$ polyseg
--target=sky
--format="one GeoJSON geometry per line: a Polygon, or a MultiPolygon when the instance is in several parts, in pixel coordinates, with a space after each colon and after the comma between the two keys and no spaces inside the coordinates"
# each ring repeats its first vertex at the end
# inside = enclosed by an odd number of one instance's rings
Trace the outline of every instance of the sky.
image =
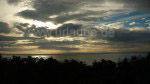
{"type": "Polygon", "coordinates": [[[150,10],[149,0],[0,0],[0,11],[1,9],[0,16],[0,53],[5,54],[51,54],[74,53],[95,53],[116,52],[146,52],[150,51],[150,13],[149,8],[150,10]]]}

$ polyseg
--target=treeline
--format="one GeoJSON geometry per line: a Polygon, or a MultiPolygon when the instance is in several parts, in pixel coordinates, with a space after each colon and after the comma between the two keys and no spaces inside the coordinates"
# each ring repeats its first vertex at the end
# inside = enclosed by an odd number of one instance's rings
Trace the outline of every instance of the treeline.
{"type": "Polygon", "coordinates": [[[60,62],[55,59],[51,58],[47,59],[37,58],[33,58],[29,56],[28,58],[22,58],[14,56],[13,55],[12,59],[4,58],[0,55],[0,84],[150,84],[150,54],[146,57],[141,58],[137,57],[133,57],[130,59],[125,59],[121,61],[118,63],[113,62],[109,60],[102,60],[98,62],[94,62],[92,66],[87,65],[83,62],[79,62],[75,60],[65,60],[64,62],[60,62]]]}

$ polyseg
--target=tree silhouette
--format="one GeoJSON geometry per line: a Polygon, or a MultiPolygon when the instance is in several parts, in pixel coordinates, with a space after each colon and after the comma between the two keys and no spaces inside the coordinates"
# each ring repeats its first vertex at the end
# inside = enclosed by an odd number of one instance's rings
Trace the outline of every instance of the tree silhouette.
{"type": "Polygon", "coordinates": [[[60,62],[55,59],[51,58],[46,59],[40,58],[31,58],[33,57],[29,56],[26,58],[22,58],[19,56],[13,56],[11,59],[5,58],[0,55],[0,84],[62,84],[60,83],[67,84],[149,84],[150,82],[150,77],[149,79],[150,73],[150,54],[148,53],[147,57],[137,57],[135,56],[130,59],[125,58],[125,59],[117,63],[113,62],[109,60],[102,60],[97,62],[93,62],[93,65],[87,65],[83,62],[81,62],[74,60],[65,60],[64,62],[60,62]]]}

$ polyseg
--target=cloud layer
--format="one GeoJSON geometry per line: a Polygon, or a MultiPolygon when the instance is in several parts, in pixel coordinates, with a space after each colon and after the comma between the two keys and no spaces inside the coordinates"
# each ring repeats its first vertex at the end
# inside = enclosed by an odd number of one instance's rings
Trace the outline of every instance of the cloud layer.
{"type": "Polygon", "coordinates": [[[75,51],[86,50],[95,50],[95,52],[100,51],[106,50],[123,51],[130,51],[128,50],[136,51],[140,51],[139,47],[144,51],[149,50],[150,48],[149,44],[150,40],[149,35],[150,37],[150,29],[145,26],[140,26],[142,25],[147,25],[146,21],[150,23],[149,11],[147,11],[150,7],[149,5],[150,1],[148,0],[7,0],[8,4],[13,4],[13,6],[17,6],[17,4],[28,4],[29,7],[20,11],[21,12],[16,12],[15,17],[20,18],[20,22],[23,18],[25,23],[19,22],[13,22],[13,27],[10,27],[7,22],[0,21],[0,50],[3,51],[24,50],[35,50],[33,49],[42,50],[53,50],[70,51],[77,50],[75,51]],[[82,29],[88,30],[92,31],[92,29],[97,31],[98,36],[94,37],[87,36],[77,35],[72,36],[73,31],[80,30],[82,29]],[[44,22],[42,23],[48,22],[61,25],[56,28],[57,29],[52,29],[48,26],[39,27],[35,24],[32,23],[35,21],[44,22]],[[115,35],[114,37],[105,37],[101,36],[101,30],[98,26],[105,30],[113,28],[115,35]],[[44,33],[42,33],[42,36],[38,34],[32,33],[29,34],[30,38],[25,32],[28,30],[41,31],[47,31],[47,30],[51,31],[51,37],[45,37],[44,33]],[[59,35],[63,33],[63,36],[59,35]],[[21,49],[22,46],[25,49],[21,49]],[[135,11],[141,11],[140,12],[135,11]]]}
{"type": "Polygon", "coordinates": [[[4,22],[0,22],[0,33],[9,33],[11,30],[8,24],[4,22]]]}

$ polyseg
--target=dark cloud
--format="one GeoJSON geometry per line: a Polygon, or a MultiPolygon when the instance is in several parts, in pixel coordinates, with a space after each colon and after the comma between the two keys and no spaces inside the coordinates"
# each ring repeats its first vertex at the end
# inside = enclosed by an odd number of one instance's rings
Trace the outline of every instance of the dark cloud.
{"type": "Polygon", "coordinates": [[[126,6],[125,7],[129,8],[133,8],[141,11],[145,11],[148,12],[150,8],[150,4],[149,6],[150,2],[150,0],[111,0],[117,3],[122,3],[126,6]]]}
{"type": "Polygon", "coordinates": [[[38,40],[40,38],[27,37],[18,37],[8,36],[0,35],[0,42],[5,41],[11,41],[24,40],[38,40]]]}
{"type": "MultiPolygon", "coordinates": [[[[82,27],[82,25],[78,24],[73,24],[69,23],[71,24],[65,24],[60,27],[54,31],[53,32],[54,34],[60,36],[58,35],[62,36],[60,35],[67,36],[71,36],[72,33],[73,35],[73,31],[77,31],[81,29],[82,27]]],[[[76,36],[75,34],[74,36],[76,36]]]]}
{"type": "MultiPolygon", "coordinates": [[[[63,22],[75,19],[75,20],[79,18],[85,17],[87,15],[92,15],[97,12],[95,12],[89,13],[92,11],[76,14],[68,14],[71,12],[81,11],[85,11],[86,10],[81,10],[83,6],[87,5],[87,10],[89,9],[89,5],[93,4],[92,7],[94,6],[96,8],[102,8],[101,4],[105,2],[107,0],[70,0],[72,1],[68,0],[31,0],[30,6],[31,4],[34,10],[29,10],[29,9],[21,11],[17,15],[27,19],[30,19],[42,21],[53,21],[55,23],[63,23],[63,22]],[[58,15],[59,16],[55,18],[51,18],[49,17],[54,15],[58,15]],[[98,4],[99,3],[98,7],[96,4],[98,4]]],[[[149,5],[150,1],[148,0],[109,0],[109,2],[114,2],[119,4],[123,4],[125,7],[130,9],[130,8],[139,10],[143,10],[141,11],[148,9],[148,11],[150,7],[149,5]]],[[[23,1],[21,0],[8,0],[9,3],[17,3],[23,1]]],[[[98,14],[101,15],[101,13],[98,14]]],[[[83,19],[86,20],[86,18],[83,19]]]]}
{"type": "Polygon", "coordinates": [[[80,44],[85,43],[79,40],[69,41],[65,40],[67,41],[57,41],[43,40],[37,40],[39,41],[34,41],[31,43],[25,44],[25,46],[39,46],[38,49],[51,50],[79,50],[79,48],[76,48],[72,46],[78,45],[82,45],[80,44]],[[70,47],[71,46],[73,47],[70,47]]]}
{"type": "Polygon", "coordinates": [[[10,33],[11,29],[10,29],[8,24],[4,22],[0,22],[0,33],[10,33]]]}
{"type": "Polygon", "coordinates": [[[80,2],[83,2],[80,0],[76,0],[78,1],[72,0],[74,1],[59,0],[54,0],[56,1],[52,0],[32,0],[32,7],[36,10],[25,10],[19,13],[18,14],[18,15],[23,17],[26,18],[37,20],[46,21],[50,20],[49,16],[62,14],[63,13],[67,13],[75,10],[80,7],[80,2]]]}
{"type": "Polygon", "coordinates": [[[49,37],[64,37],[68,36],[73,37],[89,37],[96,34],[93,33],[98,31],[98,30],[94,28],[93,29],[93,25],[89,25],[87,26],[80,24],[74,24],[72,23],[64,24],[56,29],[50,29],[47,27],[37,27],[34,25],[30,25],[26,23],[18,23],[14,25],[16,26],[15,27],[24,33],[24,36],[30,37],[31,34],[36,36],[39,37],[44,37],[42,38],[49,37]]]}
{"type": "Polygon", "coordinates": [[[22,46],[22,45],[16,44],[16,42],[15,41],[0,41],[0,51],[20,51],[20,50],[27,50],[22,48],[16,48],[22,46]],[[16,46],[18,46],[16,47],[16,46]]]}
{"type": "Polygon", "coordinates": [[[99,17],[83,17],[78,20],[83,21],[92,21],[96,22],[99,21],[99,17]]]}
{"type": "Polygon", "coordinates": [[[7,47],[0,47],[0,51],[20,51],[29,50],[27,49],[19,48],[9,47],[5,48],[7,47]]]}
{"type": "Polygon", "coordinates": [[[52,50],[79,50],[79,48],[71,47],[68,46],[78,45],[82,43],[79,41],[65,41],[61,42],[57,41],[51,41],[46,43],[48,45],[45,45],[45,43],[37,43],[39,47],[39,49],[52,50]]]}
{"type": "Polygon", "coordinates": [[[14,5],[19,4],[17,3],[24,1],[22,0],[8,0],[6,1],[10,4],[16,4],[14,5]]]}
{"type": "Polygon", "coordinates": [[[46,46],[48,45],[42,45],[44,46],[40,46],[39,49],[52,50],[61,50],[65,51],[74,50],[79,50],[79,48],[75,48],[65,47],[53,46],[48,46],[50,45],[46,46]]]}
{"type": "Polygon", "coordinates": [[[80,0],[75,0],[77,1],[73,0],[72,1],[62,0],[54,0],[56,1],[52,0],[33,0],[33,9],[34,7],[37,11],[37,12],[47,15],[45,14],[52,15],[63,13],[70,11],[72,11],[76,9],[77,8],[78,8],[80,2],[83,2],[80,0]]]}
{"type": "Polygon", "coordinates": [[[103,38],[103,39],[113,42],[117,42],[115,43],[119,42],[127,44],[149,44],[150,42],[150,36],[149,38],[150,34],[150,29],[136,30],[131,31],[128,29],[122,28],[124,29],[114,29],[115,35],[114,37],[109,37],[103,38]]]}
{"type": "Polygon", "coordinates": [[[86,13],[78,13],[80,14],[76,14],[68,15],[70,14],[59,15],[58,17],[51,19],[54,23],[63,23],[70,20],[77,20],[82,17],[85,17],[86,15],[86,13]]]}
{"type": "Polygon", "coordinates": [[[76,36],[74,32],[75,30],[76,32],[81,29],[82,29],[82,25],[78,24],[74,24],[70,23],[69,24],[65,24],[61,26],[56,29],[52,30],[48,29],[48,27],[37,27],[34,25],[30,25],[26,23],[17,23],[16,22],[15,27],[24,33],[24,36],[30,36],[30,34],[34,34],[35,36],[42,37],[60,37],[71,36],[73,34],[75,36],[76,36]]]}
{"type": "Polygon", "coordinates": [[[47,15],[41,14],[43,12],[39,12],[34,10],[25,10],[23,11],[22,11],[17,14],[18,16],[22,16],[23,18],[36,20],[43,21],[50,21],[50,19],[47,15]]]}
{"type": "Polygon", "coordinates": [[[136,29],[131,31],[131,30],[123,28],[121,29],[114,29],[115,34],[114,37],[110,37],[108,36],[104,37],[100,35],[102,34],[98,33],[98,36],[92,40],[100,40],[100,42],[97,42],[92,45],[99,47],[97,46],[104,46],[109,47],[113,49],[118,49],[118,51],[122,51],[123,52],[128,51],[126,52],[130,51],[128,52],[135,51],[146,51],[150,49],[150,36],[149,38],[150,33],[150,29],[145,29],[141,30],[143,29],[136,30],[136,29]],[[101,40],[107,41],[105,42],[101,42],[101,40]]]}
{"type": "MultiPolygon", "coordinates": [[[[30,19],[42,21],[53,21],[55,23],[63,23],[63,22],[71,20],[80,18],[88,15],[97,13],[98,14],[97,12],[91,11],[85,11],[81,10],[82,6],[88,3],[89,5],[89,3],[93,4],[91,0],[70,0],[72,1],[68,0],[32,0],[32,8],[33,6],[34,10],[24,10],[18,13],[17,15],[27,19],[30,19]],[[54,15],[58,15],[59,16],[55,18],[51,18],[49,17],[54,15]],[[76,12],[78,11],[82,13],[74,14],[74,12],[76,12]]],[[[102,3],[104,0],[99,1],[98,0],[94,0],[94,1],[98,1],[100,3],[102,3]]]]}
{"type": "Polygon", "coordinates": [[[29,29],[33,29],[38,28],[34,25],[30,25],[29,23],[16,23],[15,22],[14,27],[23,32],[25,32],[25,30],[29,29]]]}
{"type": "Polygon", "coordinates": [[[57,17],[50,20],[54,21],[54,23],[61,23],[71,20],[84,20],[81,18],[86,18],[90,20],[87,21],[95,20],[93,21],[97,21],[97,20],[99,17],[99,15],[103,15],[107,13],[109,11],[83,11],[85,12],[80,12],[76,14],[66,14],[60,15],[57,17]],[[89,15],[97,16],[98,17],[93,17],[93,19],[89,19],[90,18],[89,15]]]}
{"type": "Polygon", "coordinates": [[[9,47],[15,45],[16,42],[11,41],[7,41],[1,42],[0,40],[0,47],[4,47],[9,46],[9,47]]]}
{"type": "MultiPolygon", "coordinates": [[[[27,37],[18,37],[8,36],[0,35],[0,51],[18,51],[25,50],[29,50],[29,49],[19,48],[24,46],[24,44],[19,44],[18,45],[17,41],[22,40],[27,40],[27,42],[32,42],[37,40],[41,40],[39,38],[27,37]]],[[[24,41],[22,42],[24,43],[24,41]]],[[[27,45],[26,44],[26,46],[27,46],[27,45]]],[[[30,50],[31,50],[32,49],[30,49],[30,50]]]]}

